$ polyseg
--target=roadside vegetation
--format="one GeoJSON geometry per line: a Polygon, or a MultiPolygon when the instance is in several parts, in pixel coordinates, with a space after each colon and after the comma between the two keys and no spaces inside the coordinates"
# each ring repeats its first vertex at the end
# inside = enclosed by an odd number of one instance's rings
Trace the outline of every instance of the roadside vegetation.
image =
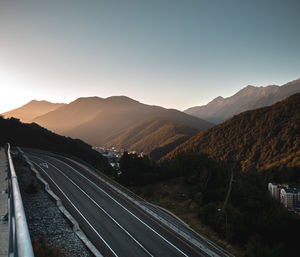
{"type": "Polygon", "coordinates": [[[294,256],[297,251],[297,233],[300,228],[300,216],[291,213],[278,202],[270,197],[267,190],[267,182],[274,178],[279,182],[300,181],[300,168],[295,168],[271,170],[264,172],[251,172],[245,173],[241,172],[241,167],[235,165],[234,180],[227,207],[223,207],[227,192],[231,174],[232,165],[216,162],[204,154],[192,154],[180,153],[171,160],[165,161],[159,164],[152,162],[146,157],[142,158],[135,155],[124,154],[120,161],[122,173],[117,180],[124,185],[129,187],[138,194],[153,203],[162,206],[175,213],[197,231],[206,235],[238,256],[271,256],[294,256]]]}

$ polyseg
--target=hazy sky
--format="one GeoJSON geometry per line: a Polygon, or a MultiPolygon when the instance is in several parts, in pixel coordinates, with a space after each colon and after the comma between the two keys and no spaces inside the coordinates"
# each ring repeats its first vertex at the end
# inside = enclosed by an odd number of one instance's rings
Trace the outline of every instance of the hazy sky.
{"type": "Polygon", "coordinates": [[[168,0],[122,0],[118,1],[84,0],[80,1],[70,0],[35,0],[0,0],[0,113],[19,106],[33,99],[43,99],[55,102],[69,102],[81,96],[96,96],[126,95],[145,103],[181,109],[206,103],[219,95],[229,96],[248,84],[260,86],[271,84],[281,84],[300,77],[300,0],[276,0],[238,0],[234,1],[226,0],[168,0]]]}

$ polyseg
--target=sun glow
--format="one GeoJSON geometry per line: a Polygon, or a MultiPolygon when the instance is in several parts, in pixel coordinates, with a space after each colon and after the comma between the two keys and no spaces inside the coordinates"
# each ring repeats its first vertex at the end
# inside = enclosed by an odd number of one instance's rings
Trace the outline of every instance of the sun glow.
{"type": "Polygon", "coordinates": [[[0,85],[1,89],[0,98],[0,113],[2,113],[15,108],[19,107],[37,96],[34,92],[28,90],[30,83],[31,85],[29,78],[22,74],[4,69],[0,68],[0,85]]]}

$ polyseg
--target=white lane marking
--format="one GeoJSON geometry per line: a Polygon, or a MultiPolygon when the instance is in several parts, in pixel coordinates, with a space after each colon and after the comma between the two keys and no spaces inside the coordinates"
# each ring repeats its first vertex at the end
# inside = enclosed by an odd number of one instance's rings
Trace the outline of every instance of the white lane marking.
{"type": "MultiPolygon", "coordinates": [[[[49,164],[57,170],[64,176],[75,186],[89,198],[96,206],[100,209],[116,224],[132,239],[145,251],[151,256],[153,257],[153,256],[140,242],[136,239],[120,224],[108,213],[93,199],[81,188],[71,179],[58,168],[54,165],[52,163],[48,162],[49,164]]],[[[33,156],[36,158],[44,161],[46,161],[36,156],[33,156]]]]}
{"type": "Polygon", "coordinates": [[[103,238],[96,230],[91,224],[85,217],[78,209],[68,197],[63,191],[50,176],[40,165],[35,162],[31,160],[31,162],[32,162],[38,166],[49,178],[62,193],[66,198],[72,205],[76,210],[83,218],[94,231],[98,236],[110,250],[113,254],[114,256],[118,257],[118,256],[109,245],[103,238]]]}
{"type": "Polygon", "coordinates": [[[38,165],[45,167],[45,168],[49,168],[47,162],[43,162],[45,163],[41,163],[38,165]]]}
{"type": "Polygon", "coordinates": [[[100,190],[115,202],[125,210],[138,220],[144,225],[157,235],[162,239],[173,247],[183,255],[187,257],[189,256],[186,254],[181,250],[165,238],[156,231],[143,221],[116,200],[105,191],[92,181],[83,175],[71,166],[64,162],[60,160],[50,156],[48,156],[48,157],[60,162],[64,164],[69,167],[81,176],[87,180],[100,190]]]}

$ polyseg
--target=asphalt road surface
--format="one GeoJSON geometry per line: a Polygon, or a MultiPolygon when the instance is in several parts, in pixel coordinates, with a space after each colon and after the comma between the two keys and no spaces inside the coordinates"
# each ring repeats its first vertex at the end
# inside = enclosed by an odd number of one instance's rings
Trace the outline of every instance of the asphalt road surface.
{"type": "Polygon", "coordinates": [[[126,256],[130,257],[155,256],[169,257],[182,256],[208,256],[198,249],[194,247],[144,212],[137,206],[113,190],[107,185],[87,172],[88,167],[81,166],[61,156],[52,156],[48,155],[44,152],[33,152],[25,150],[25,154],[29,157],[30,161],[34,164],[41,175],[49,184],[51,188],[60,198],[65,207],[77,221],[84,232],[89,239],[99,251],[105,256],[126,256]]]}

